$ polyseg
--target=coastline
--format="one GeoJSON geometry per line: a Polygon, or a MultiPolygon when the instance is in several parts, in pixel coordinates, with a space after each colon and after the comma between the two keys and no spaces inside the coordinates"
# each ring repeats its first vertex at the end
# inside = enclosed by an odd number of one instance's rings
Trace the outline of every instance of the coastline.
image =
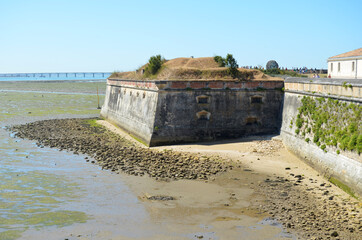
{"type": "MultiPolygon", "coordinates": [[[[101,170],[100,166],[90,163],[96,160],[86,155],[59,152],[54,166],[53,160],[48,163],[46,157],[43,161],[52,166],[52,171],[60,171],[65,164],[64,156],[72,156],[79,161],[83,160],[80,170],[90,168],[95,172],[88,176],[87,170],[80,176],[75,170],[70,174],[62,176],[78,181],[79,176],[85,180],[80,180],[85,188],[95,185],[99,187],[96,191],[92,190],[85,195],[86,206],[95,211],[89,211],[94,219],[64,227],[41,227],[37,230],[31,227],[18,239],[57,239],[62,238],[77,239],[79,235],[83,239],[198,239],[202,237],[206,239],[237,239],[243,236],[249,239],[317,239],[333,238],[332,235],[336,230],[340,239],[353,239],[362,230],[357,227],[361,217],[361,207],[358,202],[342,191],[329,183],[316,172],[284,148],[278,137],[265,136],[214,142],[208,142],[151,148],[155,151],[168,151],[194,154],[198,156],[218,157],[231,161],[240,166],[221,174],[216,175],[207,180],[190,180],[162,181],[146,176],[137,176],[101,170]],[[159,197],[174,197],[174,200],[163,200],[159,197]],[[315,219],[309,214],[313,210],[315,214],[315,219]],[[124,192],[122,186],[129,190],[124,192]]],[[[96,102],[89,103],[85,95],[81,95],[74,110],[73,101],[66,101],[69,95],[49,94],[45,106],[36,101],[41,94],[32,94],[27,98],[21,97],[29,94],[18,93],[17,100],[2,98],[3,108],[13,114],[2,120],[2,125],[9,122],[23,124],[44,119],[82,117],[76,113],[93,111],[96,102]],[[66,108],[68,114],[63,116],[57,107],[66,108]],[[18,112],[13,113],[7,104],[15,109],[21,108],[18,112]],[[51,110],[41,115],[44,107],[51,110]],[[27,110],[30,105],[33,109],[30,115],[27,110]],[[60,99],[61,106],[57,105],[60,99]]],[[[45,146],[36,147],[33,140],[20,140],[19,144],[26,142],[33,145],[28,152],[45,151],[57,152],[45,146]]],[[[18,157],[27,165],[38,158],[30,154],[30,163],[24,155],[18,157]]],[[[75,198],[64,206],[77,206],[79,200],[85,198],[75,198]]],[[[141,151],[148,149],[133,143],[141,151]]],[[[0,92],[4,98],[9,96],[5,92],[0,92]]],[[[129,135],[126,141],[135,141],[129,135]]],[[[9,149],[11,154],[18,152],[14,149],[9,149]]],[[[16,164],[9,156],[10,164],[16,164]]],[[[10,139],[15,142],[20,139],[10,139]]]]}

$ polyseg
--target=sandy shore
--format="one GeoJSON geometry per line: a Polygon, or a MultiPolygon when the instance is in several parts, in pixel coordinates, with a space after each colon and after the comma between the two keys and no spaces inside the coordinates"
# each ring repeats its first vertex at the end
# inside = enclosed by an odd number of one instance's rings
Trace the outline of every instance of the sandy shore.
{"type": "MultiPolygon", "coordinates": [[[[14,136],[35,140],[40,148],[50,147],[69,151],[75,154],[85,154],[85,163],[98,165],[100,176],[112,175],[111,185],[122,183],[130,189],[130,193],[138,199],[130,207],[110,203],[113,208],[126,210],[127,215],[101,211],[94,220],[63,228],[41,231],[28,231],[23,234],[23,239],[57,239],[62,238],[71,240],[80,239],[260,239],[358,239],[361,233],[361,203],[329,183],[315,171],[286,150],[278,136],[254,137],[234,140],[149,148],[142,146],[118,128],[104,121],[96,121],[92,119],[60,119],[35,122],[10,128],[17,132],[14,136]],[[139,218],[138,209],[142,209],[143,217],[139,218]],[[106,127],[100,127],[97,123],[106,127]]],[[[105,189],[100,193],[94,193],[94,198],[111,196],[118,193],[117,189],[110,191],[105,189]]],[[[123,200],[128,202],[128,196],[123,200]]]]}
{"type": "MultiPolygon", "coordinates": [[[[141,194],[147,189],[158,189],[147,194],[179,196],[178,206],[188,206],[202,203],[199,208],[209,209],[216,205],[232,206],[234,210],[233,214],[229,213],[223,216],[224,219],[238,219],[238,214],[248,214],[259,219],[270,217],[282,223],[286,232],[290,232],[302,239],[359,239],[362,229],[361,202],[353,198],[337,187],[331,184],[316,171],[286,149],[279,136],[264,136],[222,141],[157,147],[152,148],[162,151],[167,150],[195,153],[202,156],[220,156],[227,161],[231,160],[243,166],[208,181],[213,184],[207,184],[202,186],[195,185],[184,191],[178,190],[185,189],[181,182],[165,183],[158,187],[158,183],[143,182],[135,185],[134,189],[141,194]],[[220,187],[214,189],[210,188],[215,184],[220,187]]],[[[105,121],[98,121],[98,123],[134,142],[140,147],[144,147],[130,137],[122,130],[105,121]]],[[[181,213],[188,212],[181,207],[181,213]]]]}

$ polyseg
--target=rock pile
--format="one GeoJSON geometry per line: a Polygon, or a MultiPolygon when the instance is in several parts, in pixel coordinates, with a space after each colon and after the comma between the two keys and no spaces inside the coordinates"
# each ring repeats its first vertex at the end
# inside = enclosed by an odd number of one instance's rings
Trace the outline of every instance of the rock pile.
{"type": "Polygon", "coordinates": [[[231,169],[232,165],[216,158],[201,157],[186,153],[181,153],[169,151],[159,151],[136,147],[128,141],[98,125],[89,119],[59,119],[55,120],[47,120],[10,127],[11,131],[16,132],[15,136],[37,141],[38,147],[47,146],[74,152],[76,154],[87,154],[96,160],[91,160],[86,157],[86,160],[100,165],[104,169],[119,172],[124,172],[128,174],[142,176],[146,174],[154,178],[162,180],[193,179],[201,179],[206,180],[212,175],[231,169]]]}
{"type": "Polygon", "coordinates": [[[289,178],[279,177],[267,179],[259,185],[258,191],[261,191],[267,198],[265,204],[261,206],[262,209],[284,225],[284,227],[292,232],[296,232],[304,239],[361,239],[362,231],[362,214],[358,201],[345,200],[341,199],[338,195],[332,192],[331,185],[325,182],[321,183],[313,179],[307,179],[302,175],[290,173],[289,178]],[[309,184],[305,184],[308,180],[309,184]]]}

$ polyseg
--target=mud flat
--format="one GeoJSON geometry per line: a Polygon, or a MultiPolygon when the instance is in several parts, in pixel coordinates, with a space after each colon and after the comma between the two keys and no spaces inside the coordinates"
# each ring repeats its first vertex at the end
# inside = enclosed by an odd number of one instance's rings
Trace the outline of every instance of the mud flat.
{"type": "Polygon", "coordinates": [[[98,88],[98,93],[103,95],[105,94],[106,80],[96,81],[72,81],[66,80],[64,81],[0,81],[0,91],[14,91],[21,92],[19,91],[36,92],[42,92],[51,93],[49,92],[56,93],[54,92],[61,93],[65,93],[69,94],[72,93],[93,94],[97,94],[97,90],[98,88]]]}
{"type": "MultiPolygon", "coordinates": [[[[84,149],[78,145],[87,145],[86,139],[92,140],[88,151],[95,151],[95,157],[84,155],[84,162],[97,163],[104,167],[106,163],[111,163],[109,171],[99,172],[100,176],[91,180],[90,185],[97,185],[104,184],[108,174],[112,176],[102,190],[89,195],[90,200],[94,199],[99,212],[94,220],[59,228],[45,228],[37,231],[33,229],[23,233],[22,239],[193,239],[239,239],[244,236],[248,239],[290,239],[293,235],[283,231],[280,224],[265,219],[266,214],[253,207],[253,203],[258,203],[262,199],[248,186],[253,184],[256,179],[262,180],[266,177],[247,170],[238,171],[239,164],[228,162],[219,162],[219,157],[201,157],[194,153],[179,153],[169,150],[163,151],[141,148],[117,135],[96,126],[94,122],[87,119],[66,119],[41,121],[13,127],[20,135],[37,141],[39,149],[50,149],[51,144],[55,144],[58,149],[63,149],[62,153],[68,150],[81,155],[84,149]],[[139,173],[140,169],[133,171],[143,160],[137,161],[137,156],[146,157],[153,157],[154,153],[159,162],[157,168],[164,164],[169,170],[173,164],[179,171],[175,170],[167,171],[159,176],[152,176],[152,171],[156,163],[145,168],[143,177],[139,173]],[[124,154],[133,165],[129,165],[125,171],[119,170],[112,171],[116,166],[109,156],[105,161],[101,156],[106,152],[111,155],[113,151],[120,154],[124,154]],[[130,194],[123,196],[124,192],[122,187],[118,190],[107,185],[117,186],[123,182],[138,199],[134,205],[127,202],[135,202],[130,194]],[[182,165],[186,160],[193,162],[193,169],[182,165]],[[192,174],[196,174],[198,180],[189,180],[192,174]],[[104,198],[107,208],[98,202],[104,198]],[[221,172],[210,172],[213,168],[221,172]],[[139,208],[143,209],[144,217],[140,212],[139,208]],[[172,163],[167,167],[167,160],[172,163]],[[109,208],[113,209],[113,213],[109,212],[109,208]],[[183,173],[176,177],[177,172],[183,173]],[[126,204],[119,205],[120,201],[126,204]]],[[[79,175],[84,175],[83,171],[79,169],[79,175]]]]}
{"type": "MultiPolygon", "coordinates": [[[[0,164],[0,210],[1,214],[0,225],[0,239],[38,240],[81,239],[168,239],[252,239],[290,239],[294,236],[284,231],[279,223],[263,219],[268,216],[251,206],[259,203],[261,196],[249,187],[255,183],[256,178],[263,180],[266,176],[237,168],[208,176],[208,180],[171,179],[157,180],[146,173],[142,176],[129,175],[122,171],[118,174],[109,170],[101,170],[101,166],[89,163],[97,160],[88,155],[54,148],[41,145],[37,146],[35,140],[19,139],[1,127],[0,132],[1,159],[0,164]]],[[[24,86],[15,87],[16,92],[7,91],[4,86],[0,92],[0,127],[18,124],[24,124],[46,119],[74,118],[99,116],[97,105],[97,96],[88,93],[86,83],[59,83],[55,90],[65,94],[35,92],[43,85],[23,82],[24,86]],[[78,85],[78,90],[66,91],[74,85],[78,85]]],[[[57,132],[56,128],[45,131],[57,132]]],[[[200,159],[203,155],[196,154],[200,159]]]]}
{"type": "MultiPolygon", "coordinates": [[[[101,127],[94,120],[84,119],[42,121],[13,127],[10,129],[17,132],[17,136],[37,141],[39,147],[49,146],[79,154],[84,153],[90,156],[84,159],[119,174],[146,207],[153,222],[168,222],[168,228],[177,233],[173,239],[183,239],[180,235],[188,239],[236,239],[241,236],[251,239],[283,239],[290,238],[311,239],[358,239],[362,233],[361,222],[361,203],[327,182],[313,170],[286,151],[279,138],[253,139],[207,143],[198,145],[185,145],[162,147],[150,149],[142,147],[124,137],[118,128],[107,126],[120,134],[116,134],[101,127]],[[278,221],[283,224],[284,231],[277,225],[278,221]],[[204,224],[204,230],[200,231],[200,223],[204,224]],[[186,225],[181,228],[180,221],[186,225]],[[255,232],[255,228],[263,228],[255,232]]],[[[160,233],[144,239],[169,239],[170,235],[160,233]]],[[[103,232],[103,238],[120,239],[129,239],[103,232]]],[[[92,239],[89,235],[83,233],[84,239],[92,239]]]]}
{"type": "Polygon", "coordinates": [[[142,176],[146,174],[151,177],[162,180],[193,179],[202,179],[207,180],[211,176],[216,174],[233,168],[232,164],[216,158],[200,157],[194,154],[180,153],[169,151],[156,151],[148,149],[142,149],[138,148],[111,132],[92,124],[92,120],[76,119],[59,119],[57,120],[46,120],[13,127],[9,130],[16,132],[15,136],[37,141],[38,146],[44,146],[55,147],[72,151],[76,154],[80,153],[89,155],[95,159],[96,163],[104,169],[110,170],[116,172],[124,172],[131,175],[142,176]]]}

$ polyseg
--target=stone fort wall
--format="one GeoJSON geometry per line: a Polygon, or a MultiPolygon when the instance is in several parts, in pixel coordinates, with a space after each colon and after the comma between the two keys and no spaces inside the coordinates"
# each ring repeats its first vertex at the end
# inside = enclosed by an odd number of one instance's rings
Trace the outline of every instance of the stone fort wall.
{"type": "Polygon", "coordinates": [[[222,138],[237,137],[249,135],[278,133],[281,123],[281,115],[283,99],[282,81],[263,81],[241,82],[217,81],[144,81],[108,79],[105,103],[102,108],[101,115],[127,131],[132,135],[141,140],[148,146],[217,139],[222,138]]]}
{"type": "MultiPolygon", "coordinates": [[[[310,100],[318,100],[326,104],[330,101],[334,103],[338,102],[338,106],[341,106],[335,113],[338,119],[343,119],[345,113],[342,106],[347,106],[353,104],[356,106],[361,106],[362,100],[362,82],[354,79],[316,79],[290,78],[285,80],[285,93],[282,119],[281,136],[286,147],[308,163],[328,177],[334,177],[350,187],[357,193],[362,194],[362,157],[356,151],[342,150],[339,151],[335,146],[327,146],[324,150],[313,141],[313,135],[309,135],[310,141],[305,141],[308,136],[304,136],[298,132],[295,122],[297,117],[300,113],[299,108],[303,105],[302,101],[303,97],[309,97],[310,100]]],[[[357,123],[361,128],[362,119],[358,119],[357,123]]],[[[337,126],[335,132],[340,130],[337,126]]]]}
{"type": "MultiPolygon", "coordinates": [[[[296,132],[295,122],[302,104],[303,97],[310,97],[310,99],[330,99],[339,101],[340,106],[344,103],[361,106],[362,98],[362,83],[358,80],[350,79],[320,79],[290,78],[283,81],[257,81],[243,82],[221,81],[147,81],[108,79],[106,97],[101,112],[102,116],[125,130],[148,146],[200,141],[260,134],[267,134],[280,133],[287,148],[328,177],[332,176],[349,186],[357,193],[362,194],[362,162],[361,155],[348,150],[337,153],[336,148],[332,146],[328,146],[324,149],[312,141],[306,142],[306,137],[296,132]],[[284,86],[285,92],[281,91],[284,86]]],[[[338,117],[343,118],[344,112],[336,110],[338,117]]],[[[357,123],[361,125],[362,120],[357,123]]]]}

